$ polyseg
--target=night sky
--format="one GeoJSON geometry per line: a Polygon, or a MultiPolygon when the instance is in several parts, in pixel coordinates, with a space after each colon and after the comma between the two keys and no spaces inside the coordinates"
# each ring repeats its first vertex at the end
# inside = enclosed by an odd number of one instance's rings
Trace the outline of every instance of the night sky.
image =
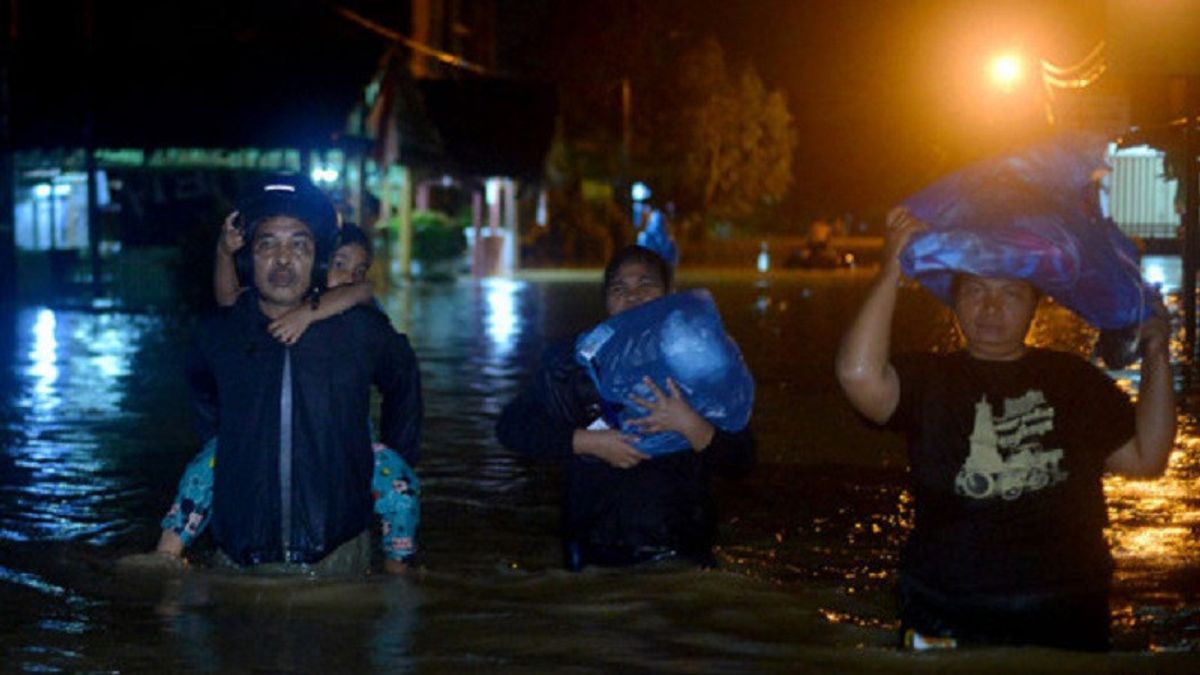
{"type": "MultiPolygon", "coordinates": [[[[713,0],[499,0],[498,70],[504,75],[546,81],[591,80],[604,87],[640,64],[625,58],[623,45],[665,39],[682,47],[714,35],[735,63],[754,66],[769,86],[785,90],[798,132],[794,186],[788,208],[798,219],[849,211],[875,215],[885,206],[962,163],[1034,133],[1039,122],[1037,91],[1003,100],[988,84],[984,69],[990,54],[1013,47],[1069,66],[1105,36],[1105,2],[1090,0],[973,1],[969,0],[748,0],[740,2],[713,0]]],[[[212,68],[216,76],[195,76],[206,97],[221,97],[221,73],[237,70],[223,55],[231,45],[312,69],[314,82],[327,82],[341,62],[360,72],[383,48],[386,42],[337,16],[332,9],[339,3],[318,1],[212,0],[205,2],[96,2],[95,35],[99,46],[135,54],[139,63],[186,63],[193,73],[212,68]]],[[[54,3],[19,1],[21,44],[50,59],[78,58],[85,26],[82,0],[54,3]]],[[[344,5],[389,26],[407,31],[404,2],[346,0],[344,5]]],[[[615,109],[595,114],[615,119],[615,109]]],[[[168,77],[151,69],[147,77],[168,77]]]]}
{"type": "Polygon", "coordinates": [[[986,64],[993,53],[1016,48],[1065,64],[1082,58],[1103,35],[1103,2],[1021,2],[854,0],[847,2],[753,2],[714,13],[717,29],[732,51],[753,61],[766,79],[787,91],[800,136],[796,165],[795,202],[833,209],[852,209],[897,199],[957,165],[1005,144],[1005,135],[1019,138],[1033,131],[1022,101],[998,100],[986,76],[986,64]]]}

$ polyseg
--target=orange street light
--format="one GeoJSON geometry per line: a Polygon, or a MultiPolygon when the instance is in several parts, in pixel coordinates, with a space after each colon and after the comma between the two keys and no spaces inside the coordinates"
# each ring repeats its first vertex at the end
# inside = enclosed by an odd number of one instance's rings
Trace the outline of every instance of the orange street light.
{"type": "Polygon", "coordinates": [[[1002,92],[1008,93],[1014,90],[1024,76],[1024,65],[1021,58],[1015,54],[1008,53],[996,56],[992,61],[989,69],[992,80],[1002,92]]]}

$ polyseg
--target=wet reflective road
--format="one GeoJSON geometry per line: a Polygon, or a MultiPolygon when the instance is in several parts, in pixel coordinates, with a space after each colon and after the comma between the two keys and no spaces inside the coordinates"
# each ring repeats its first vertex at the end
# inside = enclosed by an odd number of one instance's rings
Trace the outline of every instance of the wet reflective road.
{"type": "MultiPolygon", "coordinates": [[[[893,651],[892,569],[910,517],[899,438],[862,428],[838,395],[832,372],[833,349],[869,278],[861,273],[807,273],[758,282],[754,276],[685,277],[682,285],[710,287],[759,382],[754,421],[760,444],[760,467],[749,480],[716,485],[721,515],[721,569],[567,574],[558,568],[556,469],[510,456],[492,438],[492,424],[547,344],[593,324],[603,313],[594,275],[409,287],[380,298],[397,326],[408,332],[421,359],[427,406],[421,570],[407,579],[324,582],[230,578],[197,565],[182,577],[118,574],[115,559],[151,547],[178,474],[196,449],[192,439],[179,364],[191,327],[187,317],[66,311],[27,306],[0,320],[0,671],[311,672],[577,672],[912,671],[1046,669],[1084,671],[1196,671],[1200,664],[1200,455],[1193,417],[1187,414],[1169,475],[1159,482],[1108,481],[1112,541],[1118,566],[1113,605],[1118,653],[1102,656],[1005,649],[929,655],[893,651]]],[[[955,338],[948,318],[926,295],[904,294],[897,348],[948,348],[955,338]]],[[[1085,349],[1092,335],[1068,317],[1050,310],[1039,317],[1033,340],[1067,349],[1085,349]]]]}

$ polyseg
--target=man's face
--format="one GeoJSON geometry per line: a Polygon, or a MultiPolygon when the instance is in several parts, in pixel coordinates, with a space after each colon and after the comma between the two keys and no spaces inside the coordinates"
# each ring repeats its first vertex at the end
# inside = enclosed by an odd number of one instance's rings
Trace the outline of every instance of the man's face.
{"type": "Polygon", "coordinates": [[[1028,282],[998,278],[989,278],[966,275],[960,280],[954,302],[954,310],[960,327],[967,341],[967,350],[978,358],[993,360],[1015,359],[1024,353],[1024,341],[1037,307],[1038,294],[1028,282]]]}
{"type": "Polygon", "coordinates": [[[326,284],[327,288],[333,288],[344,285],[365,281],[369,266],[367,250],[359,244],[348,244],[338,248],[330,260],[326,284]]]}
{"type": "Polygon", "coordinates": [[[315,252],[315,243],[312,233],[303,222],[289,216],[275,216],[262,221],[257,228],[251,245],[254,259],[254,284],[259,293],[263,311],[274,318],[273,312],[280,313],[298,305],[310,288],[315,252]]]}

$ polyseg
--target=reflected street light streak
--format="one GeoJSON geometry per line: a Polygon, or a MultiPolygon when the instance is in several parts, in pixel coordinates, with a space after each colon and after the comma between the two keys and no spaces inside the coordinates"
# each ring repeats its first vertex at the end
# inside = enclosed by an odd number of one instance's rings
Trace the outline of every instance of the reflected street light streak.
{"type": "Polygon", "coordinates": [[[57,353],[58,343],[55,335],[57,324],[54,311],[44,307],[39,312],[33,327],[33,344],[29,354],[31,364],[28,371],[36,380],[32,383],[33,407],[38,412],[48,412],[57,407],[61,401],[55,394],[55,385],[59,377],[59,373],[57,353]]]}
{"type": "Polygon", "coordinates": [[[486,290],[485,300],[488,313],[485,319],[486,332],[501,355],[511,352],[514,345],[514,336],[520,328],[519,316],[516,311],[515,295],[523,286],[522,282],[501,278],[489,278],[482,282],[486,290]]]}

